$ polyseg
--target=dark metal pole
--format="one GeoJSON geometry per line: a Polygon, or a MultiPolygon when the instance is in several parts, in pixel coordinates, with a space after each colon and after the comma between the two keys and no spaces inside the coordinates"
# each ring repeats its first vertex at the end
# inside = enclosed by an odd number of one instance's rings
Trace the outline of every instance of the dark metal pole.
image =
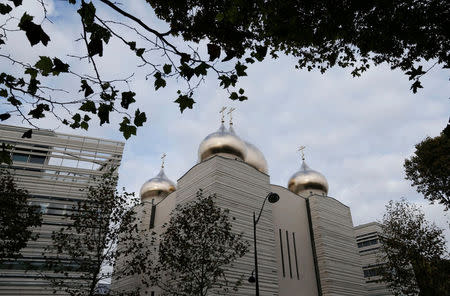
{"type": "Polygon", "coordinates": [[[256,219],[255,212],[253,212],[253,221],[254,239],[254,250],[255,268],[255,280],[256,292],[256,296],[259,296],[259,282],[258,271],[257,252],[256,233],[256,223],[257,225],[256,219]]]}

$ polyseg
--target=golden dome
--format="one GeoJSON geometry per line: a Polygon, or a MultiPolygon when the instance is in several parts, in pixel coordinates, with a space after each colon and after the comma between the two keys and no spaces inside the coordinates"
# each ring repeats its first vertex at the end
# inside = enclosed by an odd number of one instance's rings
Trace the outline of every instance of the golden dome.
{"type": "MultiPolygon", "coordinates": [[[[262,152],[254,145],[246,141],[243,142],[245,143],[247,152],[244,161],[258,170],[263,173],[268,174],[268,167],[267,162],[262,152]]],[[[234,135],[237,136],[234,130],[232,120],[230,117],[230,123],[229,132],[234,135]]]]}
{"type": "Polygon", "coordinates": [[[327,195],[329,186],[327,181],[325,177],[320,173],[309,168],[304,160],[300,170],[293,175],[288,182],[288,186],[289,190],[297,194],[304,193],[317,193],[321,195],[327,195]]]}
{"type": "Polygon", "coordinates": [[[268,174],[268,167],[267,162],[262,152],[254,145],[246,141],[244,141],[247,147],[247,153],[244,161],[254,167],[258,170],[263,173],[268,174]]]}
{"type": "Polygon", "coordinates": [[[154,199],[152,198],[162,199],[171,193],[176,190],[175,183],[170,180],[165,174],[162,167],[160,171],[156,177],[150,179],[143,184],[140,191],[141,200],[144,201],[154,199]]]}
{"type": "Polygon", "coordinates": [[[215,132],[209,135],[200,143],[198,151],[198,161],[201,162],[209,158],[214,155],[220,155],[228,157],[237,158],[244,160],[246,155],[247,149],[245,144],[238,136],[227,131],[222,121],[220,128],[215,132]]]}

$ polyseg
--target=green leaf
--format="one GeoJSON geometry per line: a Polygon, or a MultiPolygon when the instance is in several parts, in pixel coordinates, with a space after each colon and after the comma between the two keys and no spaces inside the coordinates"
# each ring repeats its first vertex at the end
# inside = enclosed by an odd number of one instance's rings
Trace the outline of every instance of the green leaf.
{"type": "Polygon", "coordinates": [[[146,115],[145,112],[140,112],[140,111],[138,108],[135,112],[135,114],[134,125],[138,126],[138,127],[143,125],[143,123],[147,121],[146,115]]]}
{"type": "Polygon", "coordinates": [[[8,95],[8,93],[6,89],[0,89],[0,96],[3,97],[7,97],[8,95]]]}
{"type": "Polygon", "coordinates": [[[50,37],[44,32],[41,26],[36,24],[32,22],[33,18],[33,17],[29,15],[25,12],[21,18],[20,23],[19,21],[18,27],[23,31],[25,31],[27,37],[32,47],[40,42],[45,46],[47,46],[48,42],[50,41],[50,37]]]}
{"type": "Polygon", "coordinates": [[[77,11],[79,15],[80,15],[82,20],[88,28],[89,27],[94,23],[94,20],[96,9],[92,2],[87,3],[83,1],[82,0],[80,9],[77,11]]]}
{"type": "Polygon", "coordinates": [[[76,122],[80,122],[81,120],[81,115],[78,113],[77,113],[71,118],[76,122]]]}
{"type": "Polygon", "coordinates": [[[2,149],[0,152],[0,164],[4,163],[11,166],[12,162],[10,155],[10,152],[6,149],[10,149],[12,147],[9,145],[4,144],[6,143],[2,143],[2,149]]]}
{"type": "Polygon", "coordinates": [[[85,130],[88,130],[89,126],[90,125],[86,122],[84,121],[80,123],[80,127],[85,130]]]}
{"type": "Polygon", "coordinates": [[[180,94],[179,96],[174,102],[179,104],[179,106],[181,113],[187,108],[192,109],[193,105],[196,102],[189,96],[180,94]]]}
{"type": "Polygon", "coordinates": [[[418,88],[423,88],[423,86],[422,86],[420,81],[418,80],[417,80],[412,84],[410,89],[414,90],[413,91],[413,93],[417,93],[418,88]]]}
{"type": "Polygon", "coordinates": [[[242,64],[238,61],[235,66],[236,72],[237,75],[240,76],[247,76],[246,72],[245,71],[247,68],[248,67],[242,64]]]}
{"type": "Polygon", "coordinates": [[[155,90],[157,90],[161,87],[165,87],[166,86],[166,82],[161,76],[161,72],[157,72],[154,74],[155,80],[154,84],[155,86],[155,90]]]}
{"type": "Polygon", "coordinates": [[[238,79],[238,76],[233,74],[233,75],[228,76],[226,75],[222,75],[217,78],[222,82],[220,82],[220,86],[223,86],[224,89],[228,88],[231,84],[231,86],[235,86],[236,83],[238,79]]]}
{"type": "Polygon", "coordinates": [[[130,49],[134,51],[136,48],[136,42],[132,41],[127,43],[129,45],[130,49]]]}
{"type": "Polygon", "coordinates": [[[84,115],[83,120],[83,121],[87,122],[91,119],[88,115],[84,115]]]}
{"type": "Polygon", "coordinates": [[[209,57],[209,61],[213,61],[218,58],[219,58],[221,53],[221,47],[215,44],[209,43],[207,45],[207,49],[210,59],[209,57]]]}
{"type": "Polygon", "coordinates": [[[22,105],[22,102],[16,99],[16,98],[12,96],[8,98],[7,101],[11,103],[11,105],[15,106],[19,106],[22,105]]]}
{"type": "Polygon", "coordinates": [[[26,68],[25,73],[25,74],[29,74],[31,79],[34,79],[38,76],[36,75],[40,72],[37,69],[29,67],[30,68],[26,68]]]}
{"type": "Polygon", "coordinates": [[[36,79],[32,79],[34,78],[30,79],[28,87],[28,92],[33,95],[36,94],[38,87],[38,86],[40,83],[40,81],[36,79]]]}
{"type": "Polygon", "coordinates": [[[14,3],[15,7],[17,7],[21,5],[22,5],[22,0],[8,0],[11,1],[14,3]]]}
{"type": "Polygon", "coordinates": [[[187,64],[186,63],[182,63],[180,67],[179,65],[180,75],[184,77],[188,80],[190,80],[195,73],[194,69],[187,64]]]}
{"type": "Polygon", "coordinates": [[[100,105],[98,109],[98,116],[100,120],[100,125],[102,125],[105,123],[110,123],[109,119],[109,115],[112,110],[113,110],[112,105],[103,103],[100,103],[100,105]]]}
{"type": "Polygon", "coordinates": [[[2,113],[4,114],[0,114],[0,120],[3,121],[4,121],[10,118],[12,116],[8,113],[2,113]]]}
{"type": "Polygon", "coordinates": [[[37,69],[39,69],[42,75],[44,76],[48,76],[48,74],[52,72],[53,64],[52,60],[49,57],[45,56],[40,56],[40,60],[34,65],[37,69]]]}
{"type": "Polygon", "coordinates": [[[224,18],[224,14],[222,13],[218,13],[216,16],[216,21],[221,22],[224,18]]]}
{"type": "Polygon", "coordinates": [[[145,50],[145,48],[140,48],[136,50],[136,54],[139,58],[140,57],[144,54],[145,50]]]}
{"type": "Polygon", "coordinates": [[[131,91],[126,91],[128,92],[122,92],[121,106],[127,110],[130,104],[135,102],[134,96],[137,94],[131,91]]]}
{"type": "Polygon", "coordinates": [[[7,5],[0,3],[0,14],[4,15],[7,14],[12,11],[12,7],[9,5],[7,5]]]}
{"type": "Polygon", "coordinates": [[[79,109],[79,110],[87,112],[90,112],[94,114],[97,112],[96,106],[94,102],[90,100],[86,100],[81,106],[79,109]]]}
{"type": "Polygon", "coordinates": [[[89,56],[92,57],[98,54],[99,56],[103,56],[103,44],[101,39],[99,38],[92,38],[92,34],[91,37],[91,38],[87,46],[89,56]]]}
{"type": "Polygon", "coordinates": [[[267,54],[267,47],[265,46],[255,46],[255,51],[251,53],[251,56],[255,58],[259,61],[262,62],[267,54]]]}
{"type": "Polygon", "coordinates": [[[244,94],[244,89],[240,88],[239,91],[240,96],[241,95],[244,94]]]}
{"type": "Polygon", "coordinates": [[[126,139],[130,138],[131,135],[136,135],[137,128],[135,126],[131,125],[130,126],[130,121],[127,117],[123,117],[123,121],[120,124],[120,129],[119,129],[123,134],[125,138],[126,139]]]}
{"type": "MultiPolygon", "coordinates": [[[[249,99],[245,96],[239,96],[236,92],[232,92],[229,97],[232,100],[236,100],[243,101],[249,99]]],[[[243,89],[242,89],[240,89],[239,92],[240,93],[242,94],[243,92],[243,89]],[[241,90],[242,90],[242,93],[241,93],[241,90]]]]}
{"type": "Polygon", "coordinates": [[[84,91],[84,96],[87,97],[92,94],[94,93],[93,89],[90,87],[86,80],[82,79],[84,80],[81,80],[81,90],[79,91],[84,91]]]}
{"type": "Polygon", "coordinates": [[[30,115],[34,118],[38,119],[40,118],[44,118],[45,116],[44,111],[50,111],[49,105],[47,104],[38,104],[37,106],[28,113],[28,115],[30,115]]]}
{"type": "Polygon", "coordinates": [[[207,69],[211,67],[210,66],[204,62],[201,62],[194,70],[194,71],[197,77],[201,75],[206,76],[207,74],[207,69]]]}
{"type": "Polygon", "coordinates": [[[163,70],[166,75],[171,73],[172,69],[172,65],[168,64],[166,64],[163,66],[163,70]]]}
{"type": "Polygon", "coordinates": [[[52,71],[53,75],[58,75],[62,72],[66,72],[65,73],[69,71],[69,65],[65,63],[64,63],[59,59],[55,57],[53,60],[54,67],[53,67],[52,71]]]}
{"type": "Polygon", "coordinates": [[[24,132],[22,136],[20,137],[23,138],[31,138],[32,136],[32,134],[33,130],[31,129],[27,130],[29,131],[24,132]]]}

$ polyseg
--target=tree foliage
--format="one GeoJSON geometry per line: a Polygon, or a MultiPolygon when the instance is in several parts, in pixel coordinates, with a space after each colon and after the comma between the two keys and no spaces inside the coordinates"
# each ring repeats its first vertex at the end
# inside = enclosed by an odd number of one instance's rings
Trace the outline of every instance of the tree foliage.
{"type": "Polygon", "coordinates": [[[399,201],[390,201],[386,207],[386,212],[383,217],[382,225],[381,248],[383,256],[381,262],[385,263],[381,269],[383,281],[387,282],[395,295],[418,295],[422,296],[445,295],[450,289],[450,262],[447,257],[446,244],[442,229],[426,220],[424,214],[419,207],[403,199],[399,201]]]}
{"type": "Polygon", "coordinates": [[[417,191],[424,195],[425,199],[443,204],[447,211],[450,207],[450,137],[442,131],[441,135],[433,138],[428,137],[424,140],[415,146],[416,150],[414,154],[411,158],[405,160],[404,167],[405,167],[406,179],[411,181],[413,186],[415,186],[417,191]]]}
{"type": "Polygon", "coordinates": [[[226,269],[237,259],[243,256],[248,251],[248,243],[242,239],[242,234],[237,234],[232,231],[228,210],[224,210],[215,205],[215,195],[205,197],[201,191],[198,191],[196,200],[177,206],[171,216],[169,223],[164,226],[163,233],[160,238],[158,259],[151,273],[151,282],[162,289],[164,295],[192,295],[205,296],[211,291],[234,294],[241,282],[240,280],[234,280],[226,277],[226,269]]]}
{"type": "Polygon", "coordinates": [[[14,259],[20,257],[19,251],[26,246],[28,241],[37,239],[37,234],[33,234],[33,228],[41,225],[42,219],[39,207],[28,204],[29,195],[27,191],[18,187],[15,183],[14,179],[8,171],[4,169],[0,169],[0,263],[5,260],[10,259],[14,259]]]}
{"type": "MultiPolygon", "coordinates": [[[[132,254],[128,263],[115,270],[115,277],[119,278],[123,276],[137,275],[143,273],[146,265],[139,264],[147,258],[140,257],[141,253],[138,245],[133,240],[137,232],[137,223],[135,213],[129,208],[138,202],[133,198],[134,194],[124,192],[120,194],[116,189],[117,180],[112,171],[104,175],[98,181],[98,185],[89,187],[85,200],[80,201],[72,207],[71,214],[66,218],[70,225],[52,233],[53,244],[47,247],[45,254],[46,258],[46,269],[54,271],[57,276],[46,274],[46,278],[50,281],[55,292],[61,291],[73,296],[95,296],[98,283],[111,278],[112,273],[111,268],[117,258],[128,254],[132,254]],[[128,243],[125,248],[117,249],[116,245],[125,239],[128,243]]],[[[108,295],[134,295],[138,293],[137,289],[126,293],[117,293],[108,295]]]]}
{"type": "Polygon", "coordinates": [[[61,52],[60,56],[40,56],[38,60],[20,61],[7,48],[13,34],[25,34],[29,42],[22,47],[46,46],[59,41],[47,29],[49,20],[44,0],[37,0],[43,7],[44,19],[38,19],[27,10],[21,15],[14,14],[23,1],[8,1],[0,6],[0,58],[13,64],[13,68],[0,72],[0,95],[9,108],[0,115],[2,122],[16,114],[33,126],[38,119],[52,115],[62,123],[73,128],[89,129],[91,117],[97,117],[100,125],[109,124],[111,114],[124,114],[119,126],[125,138],[135,135],[138,128],[146,122],[147,116],[135,106],[137,90],[129,90],[128,83],[135,73],[112,78],[99,65],[113,38],[122,44],[122,51],[116,56],[127,55],[135,56],[137,65],[147,71],[145,79],[151,79],[156,91],[165,87],[171,81],[179,87],[173,99],[182,111],[193,107],[196,88],[210,75],[217,77],[218,84],[226,90],[232,100],[246,101],[245,90],[238,87],[239,78],[246,76],[249,65],[284,54],[297,58],[296,68],[310,70],[317,69],[323,72],[335,66],[350,68],[352,76],[359,76],[371,66],[386,63],[393,69],[401,69],[412,82],[411,89],[415,92],[422,87],[420,79],[429,69],[423,67],[428,60],[445,67],[449,67],[449,2],[444,0],[360,1],[326,1],[272,0],[268,1],[192,0],[147,0],[148,10],[165,22],[166,30],[153,25],[156,19],[143,19],[129,12],[131,7],[107,0],[88,1],[67,0],[64,6],[66,16],[77,15],[80,21],[79,32],[73,39],[84,44],[84,53],[61,52]],[[59,76],[68,77],[79,85],[79,95],[56,87],[59,76]],[[92,72],[87,74],[77,72],[79,64],[91,66],[92,72]],[[102,12],[113,14],[113,19],[107,19],[102,12]]]}

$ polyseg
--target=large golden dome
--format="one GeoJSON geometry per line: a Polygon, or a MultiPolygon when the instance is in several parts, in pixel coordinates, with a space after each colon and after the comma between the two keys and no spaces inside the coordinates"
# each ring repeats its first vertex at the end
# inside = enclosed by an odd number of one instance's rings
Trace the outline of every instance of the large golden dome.
{"type": "Polygon", "coordinates": [[[244,141],[247,147],[247,154],[245,160],[245,162],[249,164],[254,167],[261,172],[268,174],[268,167],[267,162],[262,152],[254,145],[246,141],[244,141]]]}
{"type": "Polygon", "coordinates": [[[142,201],[149,201],[152,199],[157,199],[157,201],[161,200],[171,193],[176,190],[175,183],[170,180],[165,174],[162,167],[160,171],[156,177],[150,179],[143,184],[140,191],[140,196],[142,201]]]}
{"type": "Polygon", "coordinates": [[[238,158],[244,160],[246,156],[247,150],[245,143],[235,134],[231,133],[227,130],[222,122],[220,128],[215,132],[209,135],[200,143],[198,151],[198,162],[201,162],[215,155],[221,155],[227,157],[238,158]]]}
{"type": "Polygon", "coordinates": [[[309,168],[307,164],[303,161],[302,165],[300,170],[293,175],[289,180],[288,185],[289,190],[297,194],[309,195],[313,194],[317,194],[326,196],[329,188],[328,183],[325,177],[320,173],[316,171],[309,168]]]}

